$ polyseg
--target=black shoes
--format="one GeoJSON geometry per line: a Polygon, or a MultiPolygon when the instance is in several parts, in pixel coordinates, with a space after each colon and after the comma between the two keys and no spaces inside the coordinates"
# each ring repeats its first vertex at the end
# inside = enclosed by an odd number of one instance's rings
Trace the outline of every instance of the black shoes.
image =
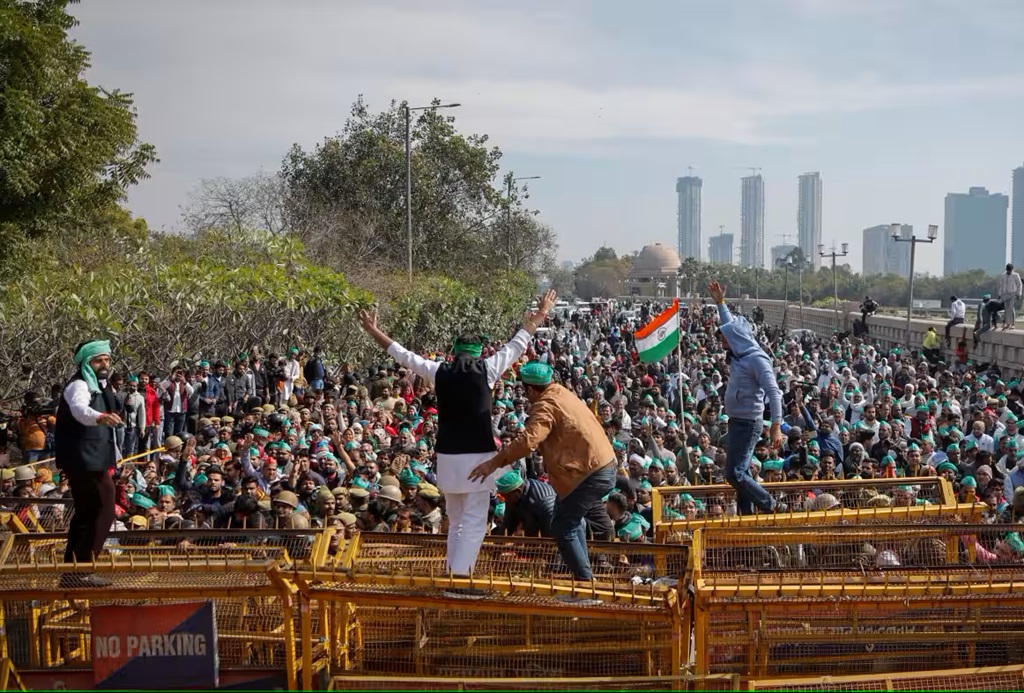
{"type": "Polygon", "coordinates": [[[94,574],[72,573],[65,573],[60,576],[59,587],[63,589],[102,588],[112,586],[112,581],[108,579],[94,574]]]}

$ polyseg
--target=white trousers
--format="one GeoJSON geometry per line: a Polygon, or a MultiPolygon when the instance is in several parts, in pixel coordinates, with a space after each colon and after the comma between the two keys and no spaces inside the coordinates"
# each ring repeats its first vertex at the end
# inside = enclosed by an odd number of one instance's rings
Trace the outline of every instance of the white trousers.
{"type": "Polygon", "coordinates": [[[490,503],[490,491],[485,490],[466,493],[445,493],[446,504],[449,521],[447,540],[447,568],[453,574],[459,576],[468,576],[472,574],[487,528],[487,522],[490,503]]]}

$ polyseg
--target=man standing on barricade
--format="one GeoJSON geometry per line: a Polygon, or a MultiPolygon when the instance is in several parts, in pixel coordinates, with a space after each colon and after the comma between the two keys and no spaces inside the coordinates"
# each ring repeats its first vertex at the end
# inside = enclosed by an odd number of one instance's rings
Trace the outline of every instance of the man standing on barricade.
{"type": "MultiPolygon", "coordinates": [[[[114,395],[106,385],[110,370],[111,350],[109,342],[97,340],[81,343],[76,350],[74,360],[77,370],[65,387],[57,407],[56,422],[56,465],[68,479],[76,510],[69,526],[64,562],[92,562],[102,549],[114,519],[115,509],[115,488],[111,473],[119,456],[115,440],[114,428],[121,423],[114,395]]],[[[109,586],[110,581],[95,575],[76,573],[65,573],[60,580],[61,588],[109,586]]]]}
{"type": "Polygon", "coordinates": [[[443,364],[425,359],[407,350],[378,328],[375,311],[360,311],[360,321],[364,330],[401,365],[435,385],[437,399],[438,429],[436,448],[438,485],[445,496],[449,525],[446,563],[450,572],[459,577],[471,576],[487,527],[490,497],[496,483],[490,474],[471,481],[468,475],[477,465],[491,457],[496,449],[491,419],[492,399],[491,391],[504,372],[524,354],[534,333],[555,303],[556,294],[550,289],[540,300],[536,311],[526,316],[522,326],[510,342],[492,356],[482,359],[483,338],[463,335],[454,342],[454,360],[443,364]]]}
{"type": "Polygon", "coordinates": [[[753,514],[756,508],[765,512],[785,510],[750,474],[750,459],[762,433],[765,397],[768,399],[771,419],[769,438],[772,449],[780,447],[783,440],[781,425],[783,416],[782,398],[773,369],[772,360],[757,343],[746,320],[732,315],[725,303],[725,289],[716,281],[712,281],[707,287],[718,308],[720,321],[719,332],[726,349],[730,370],[724,405],[729,419],[729,429],[727,438],[725,480],[736,489],[738,511],[742,514],[753,514]]]}

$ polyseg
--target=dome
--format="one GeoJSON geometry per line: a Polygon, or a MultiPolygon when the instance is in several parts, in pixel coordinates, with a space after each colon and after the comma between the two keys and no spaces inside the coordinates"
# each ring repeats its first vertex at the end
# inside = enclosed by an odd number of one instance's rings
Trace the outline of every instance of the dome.
{"type": "Polygon", "coordinates": [[[658,243],[645,246],[640,252],[634,261],[631,270],[631,274],[674,273],[678,270],[681,264],[677,252],[668,246],[658,243]]]}

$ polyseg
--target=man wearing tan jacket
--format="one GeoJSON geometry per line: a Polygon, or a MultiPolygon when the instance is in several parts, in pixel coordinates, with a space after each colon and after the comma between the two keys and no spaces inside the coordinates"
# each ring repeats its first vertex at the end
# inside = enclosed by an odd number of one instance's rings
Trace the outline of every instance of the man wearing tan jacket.
{"type": "Polygon", "coordinates": [[[531,406],[525,429],[515,440],[489,460],[475,468],[469,480],[485,479],[499,469],[529,455],[532,450],[539,451],[550,483],[557,495],[551,529],[563,559],[576,580],[588,581],[593,579],[587,548],[584,518],[588,519],[595,535],[608,534],[611,524],[601,499],[612,490],[616,477],[615,453],[598,420],[584,402],[571,391],[552,381],[552,368],[547,364],[534,361],[523,366],[520,373],[531,406]]]}

